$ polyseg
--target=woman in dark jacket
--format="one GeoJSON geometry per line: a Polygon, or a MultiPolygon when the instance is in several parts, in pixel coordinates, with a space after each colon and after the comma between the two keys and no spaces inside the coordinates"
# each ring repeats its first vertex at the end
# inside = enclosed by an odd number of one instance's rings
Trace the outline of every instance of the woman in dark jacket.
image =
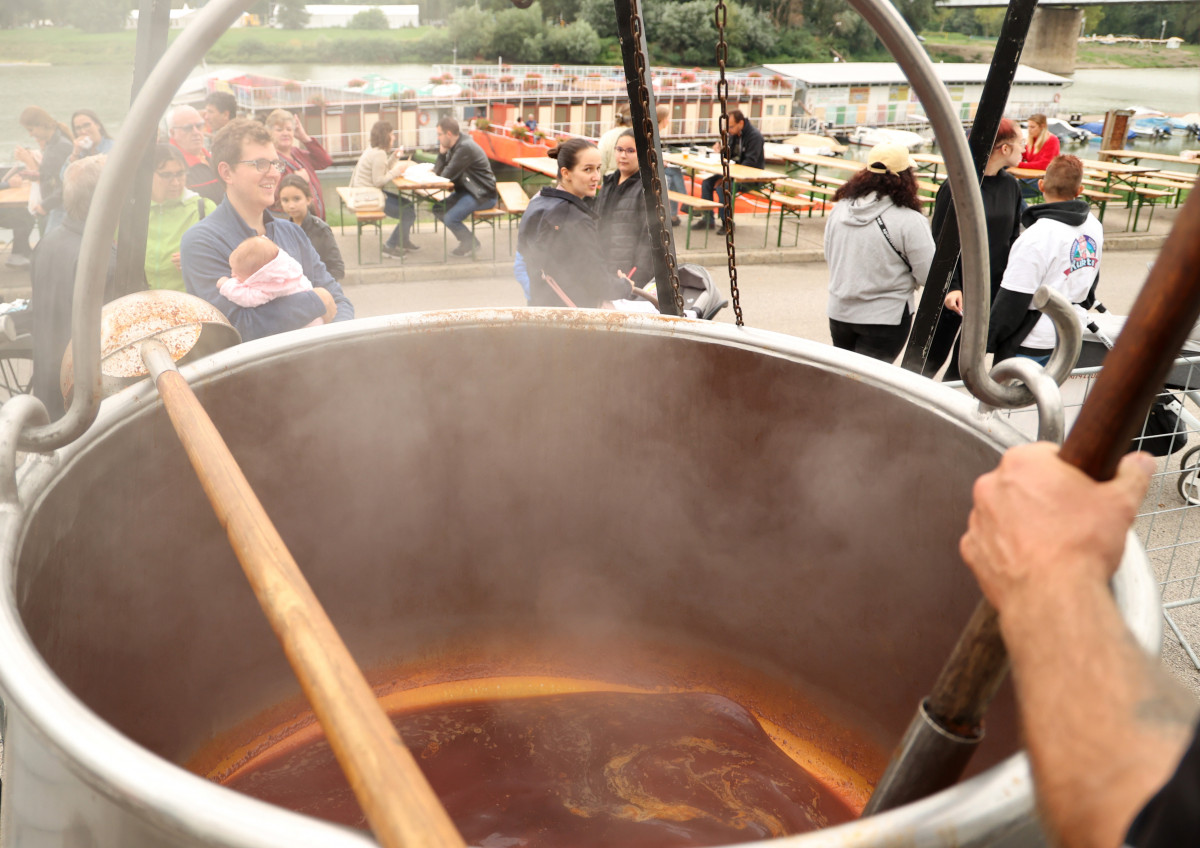
{"type": "Polygon", "coordinates": [[[40,201],[32,211],[37,215],[43,236],[63,221],[64,215],[62,207],[62,172],[74,148],[69,129],[56,121],[41,107],[29,106],[23,110],[19,118],[21,125],[38,143],[41,149],[40,162],[28,151],[21,147],[16,148],[16,156],[31,173],[36,172],[39,186],[40,201]]]}
{"type": "Polygon", "coordinates": [[[530,282],[530,304],[536,306],[574,306],[596,308],[608,301],[632,296],[632,285],[628,279],[611,270],[601,247],[596,214],[592,202],[601,181],[599,152],[593,142],[573,137],[549,153],[557,161],[559,177],[555,188],[545,188],[531,200],[521,221],[518,239],[518,250],[527,265],[530,282]],[[563,291],[561,296],[546,278],[563,291]]]}
{"type": "Polygon", "coordinates": [[[615,273],[619,271],[632,279],[635,286],[644,287],[654,276],[652,254],[643,189],[639,173],[639,164],[633,131],[629,129],[619,136],[614,147],[617,170],[605,176],[596,203],[600,237],[608,262],[609,269],[615,273]]]}
{"type": "MultiPolygon", "coordinates": [[[[1025,206],[1019,182],[1005,170],[1021,160],[1021,131],[1009,118],[1000,121],[992,152],[986,164],[980,187],[984,205],[990,270],[991,300],[995,299],[1007,264],[1011,246],[1020,234],[1020,219],[1025,206]]],[[[960,268],[956,265],[950,289],[945,296],[944,310],[939,321],[922,374],[929,377],[935,376],[949,355],[950,361],[942,379],[947,382],[960,379],[958,367],[959,342],[958,333],[961,326],[962,302],[962,281],[960,268]]],[[[932,217],[932,230],[936,239],[954,204],[948,181],[939,188],[932,217]]],[[[934,280],[934,287],[940,291],[940,285],[934,280]]]]}

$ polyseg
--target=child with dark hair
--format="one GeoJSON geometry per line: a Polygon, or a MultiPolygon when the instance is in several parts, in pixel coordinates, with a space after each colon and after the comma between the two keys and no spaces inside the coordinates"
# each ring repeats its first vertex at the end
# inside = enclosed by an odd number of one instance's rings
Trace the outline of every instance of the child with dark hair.
{"type": "Polygon", "coordinates": [[[311,213],[310,208],[313,198],[311,186],[305,179],[296,174],[288,174],[280,181],[279,199],[283,214],[276,217],[285,217],[302,228],[332,277],[339,282],[345,275],[345,265],[331,228],[324,220],[318,218],[311,213]]]}
{"type": "Polygon", "coordinates": [[[1103,249],[1103,231],[1101,223],[1091,213],[1087,201],[1081,199],[1083,163],[1073,155],[1060,155],[1049,163],[1038,187],[1047,202],[1028,208],[1021,219],[1026,229],[1013,245],[999,291],[994,302],[989,330],[988,350],[995,353],[996,361],[1015,356],[1024,356],[1045,364],[1055,344],[1056,335],[1051,319],[1032,306],[1033,293],[1043,284],[1064,294],[1073,305],[1082,325],[1099,279],[1098,267],[1103,249]]]}

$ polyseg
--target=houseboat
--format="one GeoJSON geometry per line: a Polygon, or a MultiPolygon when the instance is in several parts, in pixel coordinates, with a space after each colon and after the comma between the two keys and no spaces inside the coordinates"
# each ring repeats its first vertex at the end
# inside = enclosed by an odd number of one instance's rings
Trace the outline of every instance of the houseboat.
{"type": "MultiPolygon", "coordinates": [[[[435,65],[427,81],[396,81],[370,74],[342,83],[294,81],[253,74],[208,78],[194,92],[200,99],[211,90],[232,92],[244,112],[259,117],[278,107],[296,112],[311,135],[319,137],[336,161],[352,162],[366,146],[371,126],[378,120],[389,120],[399,131],[399,143],[412,149],[436,146],[436,121],[449,113],[471,128],[476,139],[494,160],[509,163],[522,156],[543,156],[561,137],[597,137],[614,125],[618,108],[628,100],[623,68],[610,66],[476,65],[435,65]]],[[[781,141],[801,133],[848,137],[856,126],[919,129],[925,126],[924,112],[898,66],[893,63],[772,64],[728,73],[729,109],[741,109],[768,140],[781,141]]],[[[653,68],[651,81],[657,102],[671,107],[670,142],[681,144],[708,143],[716,136],[720,105],[716,95],[718,72],[698,69],[653,68]]],[[[1018,70],[1006,113],[1021,119],[1035,112],[1053,114],[1068,79],[1022,66],[1018,70]]],[[[952,64],[936,66],[966,126],[973,120],[989,65],[952,64]]]]}
{"type": "MultiPolygon", "coordinates": [[[[825,133],[848,139],[856,127],[887,127],[927,132],[927,120],[923,109],[900,66],[892,63],[833,62],[835,63],[769,64],[749,69],[770,78],[782,77],[794,95],[789,114],[801,115],[818,122],[825,133]]],[[[1020,65],[1017,70],[1005,112],[1006,116],[1018,121],[1036,113],[1057,115],[1063,89],[1071,84],[1070,79],[1020,65]]],[[[986,63],[940,63],[934,67],[966,127],[974,120],[990,65],[986,63]]]]}
{"type": "MultiPolygon", "coordinates": [[[[253,74],[207,79],[199,96],[218,89],[232,93],[245,113],[261,117],[277,107],[296,112],[309,133],[320,138],[336,161],[353,161],[368,142],[369,129],[377,120],[387,120],[399,129],[399,143],[409,148],[428,148],[436,145],[436,121],[446,113],[476,130],[476,138],[496,161],[507,162],[522,156],[541,156],[560,138],[574,136],[597,137],[614,125],[618,107],[628,101],[623,68],[602,66],[437,65],[428,81],[392,81],[372,74],[342,83],[293,81],[253,74]]],[[[710,139],[715,135],[720,108],[716,94],[717,72],[697,69],[654,68],[652,82],[657,102],[669,105],[672,111],[670,137],[681,144],[710,139]]],[[[810,118],[791,116],[792,85],[781,77],[751,72],[728,72],[729,109],[740,108],[768,137],[780,139],[802,132],[819,132],[820,126],[810,118]]]]}

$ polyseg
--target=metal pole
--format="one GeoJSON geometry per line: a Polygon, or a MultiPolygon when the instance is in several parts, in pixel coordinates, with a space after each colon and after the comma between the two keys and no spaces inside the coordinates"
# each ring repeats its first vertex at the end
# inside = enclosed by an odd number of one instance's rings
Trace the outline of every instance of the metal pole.
{"type": "MultiPolygon", "coordinates": [[[[118,296],[146,289],[144,270],[152,175],[155,151],[151,146],[146,152],[134,175],[129,196],[122,209],[117,244],[115,281],[118,296]]],[[[171,0],[141,0],[139,13],[131,103],[136,99],[138,93],[166,48],[170,19],[171,0]]]]}
{"type": "MultiPolygon", "coordinates": [[[[982,180],[983,171],[992,149],[999,123],[1003,116],[1024,45],[1038,0],[1013,0],[1008,7],[968,141],[978,178],[982,180]]],[[[919,374],[940,366],[953,341],[953,332],[938,334],[939,323],[943,320],[943,302],[959,259],[960,239],[955,211],[952,204],[940,230],[935,234],[936,250],[901,366],[919,374]],[[929,361],[931,352],[939,354],[933,362],[929,361]],[[935,339],[943,343],[934,348],[935,339]]]]}
{"type": "Polygon", "coordinates": [[[640,176],[654,258],[653,262],[660,313],[678,316],[683,314],[679,301],[668,288],[676,262],[672,228],[664,214],[660,214],[667,189],[655,108],[654,92],[646,75],[650,66],[644,28],[634,33],[635,0],[614,0],[618,29],[631,112],[631,119],[638,155],[640,176]],[[658,189],[654,188],[657,176],[658,189]]]}

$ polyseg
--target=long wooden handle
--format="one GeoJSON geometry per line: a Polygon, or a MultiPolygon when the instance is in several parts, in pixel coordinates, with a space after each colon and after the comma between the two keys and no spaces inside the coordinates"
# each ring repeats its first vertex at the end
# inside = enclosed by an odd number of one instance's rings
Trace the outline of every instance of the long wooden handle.
{"type": "MultiPolygon", "coordinates": [[[[1111,480],[1122,456],[1128,451],[1175,359],[1200,315],[1200,192],[1192,191],[1169,236],[1060,452],[1060,457],[1099,481],[1111,480]]],[[[1008,657],[1002,641],[996,610],[981,600],[943,668],[926,703],[925,713],[938,727],[964,740],[978,737],[983,716],[1008,670],[1008,657]]],[[[919,747],[919,755],[903,754],[890,763],[866,810],[879,813],[955,783],[967,764],[952,740],[943,745],[919,747]]]]}
{"type": "Polygon", "coordinates": [[[373,692],[276,530],[221,436],[180,373],[168,369],[155,381],[171,420],[221,524],[283,649],[379,842],[387,848],[466,848],[464,841],[376,699],[373,692]]]}

